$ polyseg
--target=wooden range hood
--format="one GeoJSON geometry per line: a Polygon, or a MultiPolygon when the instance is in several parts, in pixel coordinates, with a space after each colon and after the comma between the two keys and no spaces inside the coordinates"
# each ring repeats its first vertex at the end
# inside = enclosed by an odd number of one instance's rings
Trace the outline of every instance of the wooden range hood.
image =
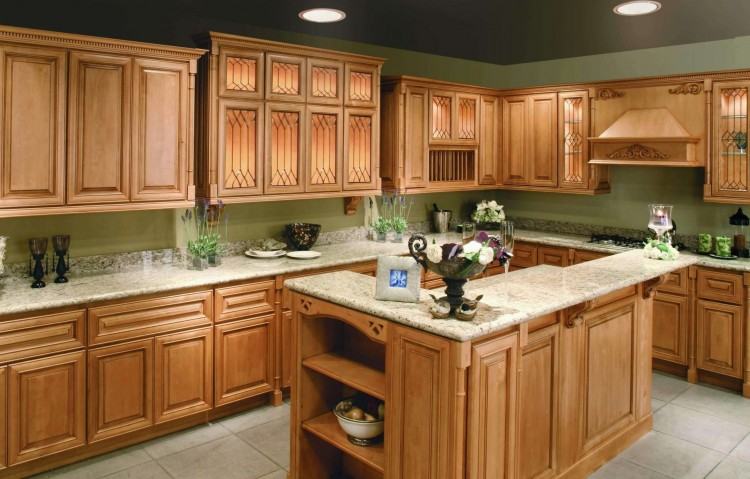
{"type": "Polygon", "coordinates": [[[591,145],[591,156],[589,163],[594,164],[688,167],[703,167],[705,163],[696,157],[696,145],[702,138],[692,136],[667,108],[639,108],[625,111],[616,121],[598,136],[589,138],[591,145]]]}

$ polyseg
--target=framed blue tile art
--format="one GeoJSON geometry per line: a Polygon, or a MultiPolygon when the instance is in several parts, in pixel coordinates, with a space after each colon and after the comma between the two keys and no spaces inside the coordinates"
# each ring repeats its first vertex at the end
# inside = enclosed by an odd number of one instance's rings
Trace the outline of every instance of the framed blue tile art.
{"type": "Polygon", "coordinates": [[[377,261],[377,271],[375,299],[389,301],[410,302],[414,303],[419,301],[421,273],[421,267],[412,257],[396,256],[380,256],[377,261]]]}

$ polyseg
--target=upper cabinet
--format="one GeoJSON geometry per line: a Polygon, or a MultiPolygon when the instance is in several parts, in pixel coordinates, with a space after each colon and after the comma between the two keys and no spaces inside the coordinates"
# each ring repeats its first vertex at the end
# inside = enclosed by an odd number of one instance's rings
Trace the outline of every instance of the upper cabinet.
{"type": "Polygon", "coordinates": [[[200,63],[198,94],[198,130],[196,172],[197,194],[213,201],[246,202],[339,196],[360,196],[378,194],[380,189],[379,154],[379,90],[381,59],[210,32],[200,43],[211,51],[200,63]]]}
{"type": "Polygon", "coordinates": [[[409,77],[398,77],[384,80],[381,85],[382,115],[380,138],[381,158],[380,169],[384,187],[404,192],[431,191],[450,191],[483,188],[496,188],[500,147],[500,129],[501,105],[494,90],[409,77]]]}
{"type": "Polygon", "coordinates": [[[0,217],[28,215],[188,206],[194,197],[192,176],[193,108],[194,77],[202,50],[172,47],[8,27],[0,28],[0,84],[3,94],[0,100],[0,120],[2,127],[0,138],[0,217]]]}

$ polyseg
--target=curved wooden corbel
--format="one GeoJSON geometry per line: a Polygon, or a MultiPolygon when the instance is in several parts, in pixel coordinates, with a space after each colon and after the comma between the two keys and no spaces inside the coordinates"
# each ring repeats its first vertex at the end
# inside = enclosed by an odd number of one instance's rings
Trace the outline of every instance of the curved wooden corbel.
{"type": "Polygon", "coordinates": [[[567,308],[563,311],[564,317],[564,323],[567,328],[574,328],[583,321],[583,314],[591,309],[593,305],[593,300],[589,300],[567,308]]]}
{"type": "Polygon", "coordinates": [[[666,282],[669,276],[668,273],[644,282],[643,285],[642,295],[643,299],[648,299],[653,297],[656,291],[656,288],[666,282]]]}

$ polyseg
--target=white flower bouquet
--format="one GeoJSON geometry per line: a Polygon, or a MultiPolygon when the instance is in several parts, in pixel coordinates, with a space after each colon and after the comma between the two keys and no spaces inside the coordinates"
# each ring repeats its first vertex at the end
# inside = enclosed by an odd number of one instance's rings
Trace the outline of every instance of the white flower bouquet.
{"type": "Polygon", "coordinates": [[[669,243],[653,239],[648,241],[645,245],[643,251],[644,253],[644,257],[651,259],[664,260],[676,260],[679,256],[679,251],[669,243]]]}
{"type": "Polygon", "coordinates": [[[468,278],[480,273],[491,263],[496,260],[502,264],[510,257],[509,253],[502,247],[499,239],[484,232],[477,233],[476,239],[466,244],[450,243],[439,245],[433,241],[431,244],[426,244],[426,240],[420,235],[415,235],[410,243],[416,243],[412,254],[424,267],[444,277],[459,278],[468,278]]]}
{"type": "Polygon", "coordinates": [[[481,225],[490,225],[499,223],[505,220],[505,214],[503,210],[503,205],[499,205],[494,199],[490,201],[483,201],[477,204],[475,210],[472,214],[472,220],[481,225]]]}

